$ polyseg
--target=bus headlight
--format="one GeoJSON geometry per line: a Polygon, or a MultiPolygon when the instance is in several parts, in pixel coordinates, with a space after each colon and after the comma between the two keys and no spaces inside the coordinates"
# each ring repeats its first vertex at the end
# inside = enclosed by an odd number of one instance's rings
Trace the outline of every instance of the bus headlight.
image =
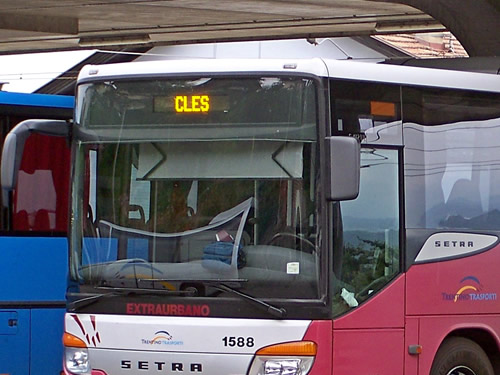
{"type": "Polygon", "coordinates": [[[85,343],[80,339],[68,333],[64,333],[63,337],[64,353],[64,365],[66,371],[72,374],[77,374],[82,375],[91,373],[91,368],[89,360],[89,355],[87,347],[85,343]]]}
{"type": "Polygon", "coordinates": [[[315,342],[305,341],[299,341],[269,346],[258,350],[254,358],[248,375],[306,375],[310,370],[314,362],[317,350],[315,342]]]}
{"type": "Polygon", "coordinates": [[[249,375],[306,375],[312,366],[314,359],[310,357],[294,358],[274,358],[256,357],[253,361],[249,375]]]}
{"type": "Polygon", "coordinates": [[[90,367],[88,355],[88,350],[83,348],[65,348],[65,366],[68,371],[73,374],[86,374],[90,373],[90,367]]]}

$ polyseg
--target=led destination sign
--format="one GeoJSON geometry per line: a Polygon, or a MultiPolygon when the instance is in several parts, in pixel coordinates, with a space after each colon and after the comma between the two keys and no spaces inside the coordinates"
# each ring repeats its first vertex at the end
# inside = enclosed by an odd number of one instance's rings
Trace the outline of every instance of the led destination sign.
{"type": "Polygon", "coordinates": [[[214,112],[228,112],[228,97],[221,95],[195,94],[191,94],[189,95],[159,96],[154,97],[154,112],[159,113],[192,114],[208,114],[214,112]]]}
{"type": "Polygon", "coordinates": [[[175,112],[180,113],[200,112],[205,113],[209,112],[210,108],[210,96],[206,95],[193,95],[189,96],[174,96],[174,104],[175,112]]]}

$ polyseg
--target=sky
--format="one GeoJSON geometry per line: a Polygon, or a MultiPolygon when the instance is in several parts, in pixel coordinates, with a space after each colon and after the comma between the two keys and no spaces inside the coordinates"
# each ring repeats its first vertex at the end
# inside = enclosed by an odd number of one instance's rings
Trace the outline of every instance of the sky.
{"type": "Polygon", "coordinates": [[[55,52],[47,53],[8,55],[0,56],[0,83],[4,83],[2,91],[29,93],[33,92],[53,79],[71,68],[95,52],[92,50],[84,50],[80,51],[55,52]]]}

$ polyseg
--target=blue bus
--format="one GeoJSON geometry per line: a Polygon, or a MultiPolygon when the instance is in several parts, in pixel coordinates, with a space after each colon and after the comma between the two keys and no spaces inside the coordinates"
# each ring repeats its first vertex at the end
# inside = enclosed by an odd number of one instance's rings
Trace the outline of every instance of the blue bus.
{"type": "MultiPolygon", "coordinates": [[[[32,134],[26,140],[19,171],[13,178],[12,189],[3,195],[0,219],[0,313],[0,374],[18,375],[59,374],[62,369],[62,345],[63,321],[67,280],[67,241],[70,153],[66,140],[41,134],[32,134]]],[[[0,137],[2,146],[8,133],[20,122],[29,118],[71,119],[74,105],[74,96],[69,96],[0,92],[0,137]]]]}

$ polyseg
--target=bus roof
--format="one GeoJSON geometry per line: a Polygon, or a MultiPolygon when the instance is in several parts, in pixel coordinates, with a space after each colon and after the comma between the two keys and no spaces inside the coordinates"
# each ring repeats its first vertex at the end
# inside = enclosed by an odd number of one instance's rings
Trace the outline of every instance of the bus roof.
{"type": "Polygon", "coordinates": [[[316,58],[312,59],[210,59],[170,60],[85,66],[80,73],[78,83],[90,81],[123,78],[129,78],[165,76],[166,74],[183,75],[195,73],[206,74],[241,73],[246,74],[254,73],[297,74],[306,74],[324,77],[385,83],[470,90],[500,93],[500,75],[404,66],[400,66],[340,60],[326,60],[316,58]]]}
{"type": "Polygon", "coordinates": [[[39,107],[62,108],[72,109],[74,106],[74,97],[72,96],[53,95],[45,94],[37,94],[17,93],[0,91],[0,105],[13,105],[20,106],[39,107]]]}
{"type": "Polygon", "coordinates": [[[333,60],[325,61],[328,68],[329,76],[344,79],[396,84],[401,84],[413,86],[439,87],[444,88],[491,92],[500,93],[500,75],[491,74],[428,68],[405,66],[399,66],[361,62],[354,62],[333,60]]]}

